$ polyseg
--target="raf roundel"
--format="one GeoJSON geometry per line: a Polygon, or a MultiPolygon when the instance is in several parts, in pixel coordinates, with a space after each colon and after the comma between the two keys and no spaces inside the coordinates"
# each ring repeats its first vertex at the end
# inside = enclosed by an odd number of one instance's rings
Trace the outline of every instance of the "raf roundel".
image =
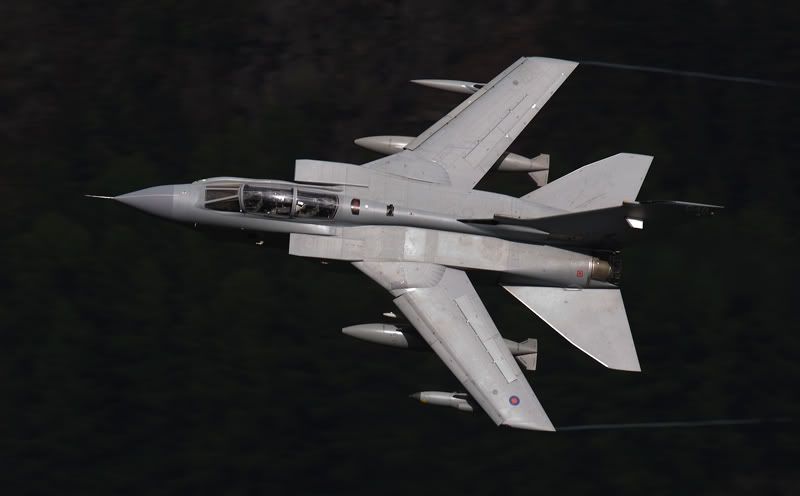
{"type": "Polygon", "coordinates": [[[513,406],[517,406],[520,402],[519,396],[513,395],[509,398],[509,403],[513,406]]]}

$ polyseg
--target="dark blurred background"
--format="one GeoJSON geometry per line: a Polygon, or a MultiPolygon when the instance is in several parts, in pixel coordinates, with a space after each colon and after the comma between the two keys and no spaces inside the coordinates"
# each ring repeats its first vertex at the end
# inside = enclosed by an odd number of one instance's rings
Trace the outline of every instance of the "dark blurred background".
{"type": "MultiPolygon", "coordinates": [[[[406,396],[421,389],[460,390],[458,383],[434,355],[382,348],[342,336],[343,325],[375,321],[393,308],[389,295],[355,270],[340,270],[251,244],[215,239],[82,194],[118,194],[150,186],[221,175],[291,179],[296,157],[362,163],[378,157],[351,144],[354,138],[379,134],[417,135],[460,101],[461,97],[407,84],[412,78],[448,78],[487,81],[523,54],[635,64],[800,83],[800,18],[796,2],[683,1],[679,2],[497,1],[489,3],[435,2],[151,1],[93,2],[32,0],[0,3],[0,188],[4,201],[0,247],[0,484],[3,494],[367,494],[450,493],[473,494],[799,494],[798,429],[794,423],[686,429],[541,433],[496,428],[487,417],[416,404],[406,396]]],[[[606,370],[565,341],[498,287],[477,287],[506,338],[540,338],[540,369],[528,379],[555,425],[735,418],[798,417],[799,342],[797,277],[800,93],[797,89],[580,66],[510,149],[523,154],[551,153],[553,178],[622,150],[656,156],[639,198],[687,200],[727,205],[723,215],[655,235],[625,252],[624,296],[644,372],[629,374],[606,370]]],[[[517,195],[533,188],[527,177],[489,177],[480,187],[517,195]]]]}

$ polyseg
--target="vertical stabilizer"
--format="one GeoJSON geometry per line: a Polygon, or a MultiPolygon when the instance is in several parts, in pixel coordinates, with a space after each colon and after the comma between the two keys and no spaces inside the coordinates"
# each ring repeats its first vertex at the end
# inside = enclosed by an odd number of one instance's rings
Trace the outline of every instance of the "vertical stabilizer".
{"type": "Polygon", "coordinates": [[[653,159],[651,156],[626,153],[621,153],[580,168],[522,197],[522,199],[573,212],[620,206],[624,202],[631,202],[635,200],[653,159]]]}
{"type": "Polygon", "coordinates": [[[541,154],[531,160],[533,163],[542,168],[528,174],[540,189],[548,183],[550,163],[550,158],[549,154],[541,154]]]}

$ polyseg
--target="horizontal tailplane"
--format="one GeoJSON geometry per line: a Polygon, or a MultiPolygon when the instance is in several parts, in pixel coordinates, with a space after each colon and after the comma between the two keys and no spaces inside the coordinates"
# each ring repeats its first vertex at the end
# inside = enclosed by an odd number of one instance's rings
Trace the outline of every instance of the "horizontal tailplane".
{"type": "Polygon", "coordinates": [[[528,286],[503,286],[515,297],[575,346],[608,368],[629,371],[640,371],[641,369],[619,289],[588,289],[578,290],[548,287],[528,286]]]}

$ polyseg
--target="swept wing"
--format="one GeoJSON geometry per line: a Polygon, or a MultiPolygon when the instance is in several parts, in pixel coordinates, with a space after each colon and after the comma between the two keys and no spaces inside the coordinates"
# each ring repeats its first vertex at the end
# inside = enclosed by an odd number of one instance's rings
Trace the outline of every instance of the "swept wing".
{"type": "Polygon", "coordinates": [[[500,157],[577,66],[578,62],[538,57],[521,58],[412,141],[403,152],[368,163],[363,166],[422,181],[447,184],[464,189],[471,189],[485,174],[500,157]]]}
{"type": "Polygon", "coordinates": [[[408,320],[464,386],[472,397],[486,412],[496,424],[525,429],[550,431],[555,430],[464,271],[435,264],[407,262],[354,262],[355,266],[391,292],[395,297],[395,303],[408,320]]]}

